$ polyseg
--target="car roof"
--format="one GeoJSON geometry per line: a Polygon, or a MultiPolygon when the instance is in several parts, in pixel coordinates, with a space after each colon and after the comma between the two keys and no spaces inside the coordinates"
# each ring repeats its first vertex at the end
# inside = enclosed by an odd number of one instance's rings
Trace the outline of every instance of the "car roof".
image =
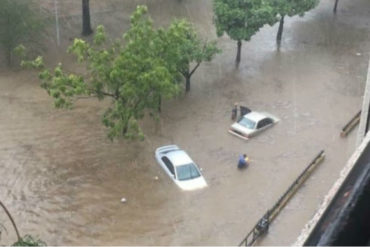
{"type": "Polygon", "coordinates": [[[260,113],[256,112],[253,112],[253,111],[243,116],[245,117],[256,122],[257,122],[266,117],[266,116],[260,113]]]}
{"type": "Polygon", "coordinates": [[[166,155],[171,162],[172,162],[174,166],[177,166],[186,164],[193,163],[193,162],[186,152],[182,150],[177,150],[167,153],[166,155]]]}

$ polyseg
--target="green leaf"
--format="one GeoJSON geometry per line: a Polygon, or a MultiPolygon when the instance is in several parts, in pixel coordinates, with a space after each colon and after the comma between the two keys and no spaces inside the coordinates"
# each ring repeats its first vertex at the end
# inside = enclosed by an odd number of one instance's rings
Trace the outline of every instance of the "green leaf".
{"type": "Polygon", "coordinates": [[[55,108],[71,108],[75,100],[80,96],[95,96],[99,99],[110,98],[112,103],[106,110],[101,120],[108,130],[108,138],[113,139],[118,138],[141,139],[145,136],[140,127],[140,120],[148,113],[157,118],[162,98],[171,98],[179,93],[181,78],[181,74],[195,72],[201,62],[211,60],[220,50],[216,47],[216,43],[203,41],[199,38],[192,24],[185,20],[175,20],[167,29],[161,28],[155,29],[150,18],[147,14],[147,6],[138,6],[132,15],[130,27],[120,40],[110,41],[106,36],[103,26],[98,26],[92,44],[81,39],[75,39],[68,51],[76,56],[77,61],[86,65],[86,71],[84,75],[68,72],[59,64],[52,70],[45,68],[41,57],[27,63],[40,70],[39,77],[41,81],[41,85],[54,100],[55,108]],[[196,63],[193,68],[189,65],[196,63]]]}
{"type": "Polygon", "coordinates": [[[47,246],[47,245],[44,241],[35,238],[30,235],[26,235],[18,241],[12,244],[12,246],[47,246]]]}
{"type": "Polygon", "coordinates": [[[225,33],[232,39],[238,41],[243,41],[241,40],[249,41],[256,32],[266,24],[274,24],[277,20],[277,14],[274,9],[270,4],[270,0],[213,0],[214,18],[214,22],[216,26],[217,35],[221,36],[225,33]]]}

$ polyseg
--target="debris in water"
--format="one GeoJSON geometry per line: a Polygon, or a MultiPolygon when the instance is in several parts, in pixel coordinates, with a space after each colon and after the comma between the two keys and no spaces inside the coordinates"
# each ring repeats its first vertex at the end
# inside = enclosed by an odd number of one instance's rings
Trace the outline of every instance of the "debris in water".
{"type": "Polygon", "coordinates": [[[356,53],[357,56],[361,56],[363,54],[359,53],[356,53]]]}
{"type": "Polygon", "coordinates": [[[154,180],[158,180],[159,179],[157,175],[156,177],[155,175],[154,180]]]}
{"type": "Polygon", "coordinates": [[[123,203],[127,202],[126,198],[122,197],[124,198],[121,198],[121,202],[123,203]]]}

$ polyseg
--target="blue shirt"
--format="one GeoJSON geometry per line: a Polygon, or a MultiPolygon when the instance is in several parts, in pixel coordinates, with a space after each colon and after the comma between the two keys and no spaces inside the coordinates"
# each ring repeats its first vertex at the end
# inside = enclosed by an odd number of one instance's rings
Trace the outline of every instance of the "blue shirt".
{"type": "Polygon", "coordinates": [[[247,163],[243,155],[240,155],[239,158],[238,164],[238,168],[241,168],[247,165],[247,163]]]}

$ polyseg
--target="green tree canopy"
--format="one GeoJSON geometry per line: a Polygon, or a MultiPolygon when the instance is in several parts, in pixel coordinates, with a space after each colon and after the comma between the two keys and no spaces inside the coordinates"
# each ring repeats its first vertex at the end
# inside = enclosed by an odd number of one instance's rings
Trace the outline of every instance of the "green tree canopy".
{"type": "Polygon", "coordinates": [[[61,108],[67,108],[71,107],[75,98],[82,95],[94,96],[100,99],[108,98],[112,99],[112,104],[104,113],[103,122],[109,130],[108,137],[112,139],[117,137],[134,138],[143,138],[143,134],[138,124],[138,120],[142,118],[146,112],[155,117],[160,112],[161,98],[170,98],[180,91],[181,74],[188,79],[190,89],[190,78],[202,61],[209,61],[218,50],[214,43],[202,42],[197,36],[191,24],[184,20],[174,21],[168,29],[154,29],[151,19],[147,15],[147,8],[139,5],[131,17],[131,25],[128,31],[124,34],[122,39],[110,43],[107,39],[103,26],[98,26],[94,38],[93,45],[81,39],[75,39],[73,44],[69,47],[68,51],[76,56],[78,61],[85,64],[87,71],[86,75],[65,72],[60,63],[53,71],[46,69],[41,56],[31,62],[25,62],[24,64],[41,70],[39,76],[42,82],[41,86],[53,97],[55,106],[61,108]],[[190,71],[190,65],[193,61],[196,65],[190,71]]]}
{"type": "Polygon", "coordinates": [[[25,235],[24,237],[20,239],[16,242],[11,245],[13,246],[47,246],[47,244],[42,240],[36,238],[30,235],[25,235]]]}
{"type": "Polygon", "coordinates": [[[91,45],[82,39],[75,39],[73,45],[69,47],[69,51],[77,56],[78,61],[86,64],[87,76],[64,72],[60,63],[52,72],[45,67],[41,57],[30,63],[24,63],[40,69],[40,77],[43,86],[54,99],[55,107],[70,107],[75,97],[81,95],[95,96],[100,99],[108,97],[112,100],[112,105],[104,112],[103,122],[109,130],[108,137],[112,139],[116,137],[137,138],[142,138],[143,134],[140,129],[137,120],[143,117],[144,113],[148,111],[155,115],[161,97],[170,97],[177,93],[179,88],[176,82],[176,68],[168,64],[161,53],[162,43],[153,27],[151,19],[146,14],[148,9],[144,6],[138,6],[136,10],[131,17],[131,25],[128,31],[123,36],[124,41],[108,42],[103,26],[99,26],[94,37],[94,41],[91,45]]]}
{"type": "Polygon", "coordinates": [[[214,20],[216,27],[218,36],[221,36],[225,33],[232,39],[237,41],[237,52],[236,63],[240,62],[242,40],[249,41],[254,34],[263,26],[267,23],[271,25],[276,22],[276,13],[273,7],[269,4],[269,0],[214,0],[213,8],[214,10],[214,20]]]}
{"type": "Polygon", "coordinates": [[[277,37],[277,41],[280,42],[281,40],[282,35],[283,31],[284,19],[285,16],[294,16],[296,15],[303,16],[305,12],[306,12],[317,6],[319,2],[319,0],[271,0],[271,5],[280,16],[280,22],[277,37]]]}
{"type": "Polygon", "coordinates": [[[222,52],[217,47],[215,42],[206,42],[201,40],[198,36],[196,31],[192,24],[185,20],[176,20],[171,24],[169,28],[165,33],[164,44],[166,44],[166,51],[167,59],[171,64],[175,65],[178,71],[184,76],[186,83],[186,91],[188,92],[190,89],[190,81],[191,77],[203,61],[209,61],[213,58],[216,53],[222,52]],[[194,66],[190,67],[193,62],[194,66]]]}
{"type": "Polygon", "coordinates": [[[27,1],[23,0],[0,0],[0,45],[3,49],[5,53],[6,60],[9,66],[11,64],[13,51],[15,47],[22,43],[26,43],[35,42],[40,38],[40,32],[43,26],[39,18],[35,13],[32,8],[32,0],[27,1]]]}

